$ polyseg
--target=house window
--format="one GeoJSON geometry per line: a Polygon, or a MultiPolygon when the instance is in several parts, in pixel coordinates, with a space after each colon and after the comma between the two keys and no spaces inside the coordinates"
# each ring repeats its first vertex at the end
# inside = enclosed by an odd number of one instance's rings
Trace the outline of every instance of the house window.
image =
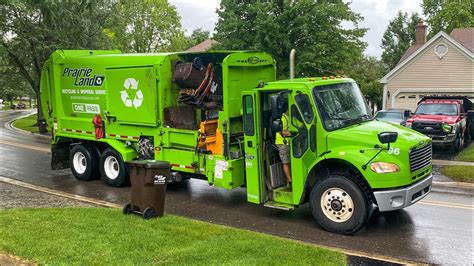
{"type": "Polygon", "coordinates": [[[448,51],[448,46],[446,44],[442,43],[441,43],[437,45],[436,46],[434,51],[435,53],[440,59],[446,55],[448,51]]]}

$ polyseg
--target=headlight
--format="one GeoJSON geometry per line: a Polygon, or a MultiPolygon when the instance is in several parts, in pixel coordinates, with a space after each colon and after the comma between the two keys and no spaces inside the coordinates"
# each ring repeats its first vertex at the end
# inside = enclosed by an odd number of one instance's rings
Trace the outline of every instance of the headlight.
{"type": "Polygon", "coordinates": [[[400,167],[397,165],[392,163],[380,162],[375,162],[370,165],[371,170],[376,173],[393,173],[398,172],[400,171],[400,167]]]}
{"type": "Polygon", "coordinates": [[[407,121],[405,126],[408,128],[412,128],[412,122],[409,122],[407,121]]]}
{"type": "Polygon", "coordinates": [[[452,126],[448,124],[444,123],[442,126],[443,131],[446,133],[451,133],[453,126],[452,126]]]}

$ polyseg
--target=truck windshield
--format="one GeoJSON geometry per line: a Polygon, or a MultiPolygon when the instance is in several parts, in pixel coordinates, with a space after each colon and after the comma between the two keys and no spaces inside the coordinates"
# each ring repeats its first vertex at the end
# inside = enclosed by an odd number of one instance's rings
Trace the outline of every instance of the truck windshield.
{"type": "Polygon", "coordinates": [[[341,83],[337,84],[333,84],[321,86],[317,86],[313,88],[313,94],[315,98],[318,109],[320,113],[321,119],[326,130],[330,131],[345,127],[368,120],[372,120],[372,116],[361,92],[355,83],[341,83]]]}
{"type": "Polygon", "coordinates": [[[421,104],[416,111],[415,114],[422,115],[441,115],[456,116],[457,114],[457,106],[454,104],[450,104],[428,103],[426,104],[421,104]]]}

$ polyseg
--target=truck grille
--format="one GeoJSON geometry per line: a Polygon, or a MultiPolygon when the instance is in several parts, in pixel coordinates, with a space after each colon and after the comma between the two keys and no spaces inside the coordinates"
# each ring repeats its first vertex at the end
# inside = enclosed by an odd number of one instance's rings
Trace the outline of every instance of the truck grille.
{"type": "Polygon", "coordinates": [[[432,158],[432,145],[431,143],[429,144],[424,146],[416,149],[411,150],[409,154],[410,164],[410,171],[413,172],[423,168],[431,164],[432,158]]]}
{"type": "Polygon", "coordinates": [[[442,124],[438,122],[420,121],[414,121],[412,125],[412,129],[424,134],[436,135],[443,134],[442,128],[442,124]]]}

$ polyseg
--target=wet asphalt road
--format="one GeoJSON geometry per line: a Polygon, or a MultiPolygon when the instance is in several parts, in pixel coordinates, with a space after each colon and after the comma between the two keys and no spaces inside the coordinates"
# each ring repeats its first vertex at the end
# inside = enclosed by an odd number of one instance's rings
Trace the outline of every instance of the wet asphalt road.
{"type": "MultiPolygon", "coordinates": [[[[243,228],[342,249],[418,262],[441,264],[472,265],[474,261],[473,245],[473,195],[433,192],[421,202],[403,210],[387,213],[374,213],[368,225],[354,236],[344,236],[325,232],[313,221],[307,205],[290,212],[271,209],[246,202],[245,189],[227,190],[211,187],[205,181],[191,180],[180,186],[173,186],[168,189],[166,201],[166,213],[178,215],[200,220],[243,228]]],[[[26,111],[1,111],[0,116],[2,123],[0,130],[0,175],[3,176],[62,191],[122,204],[128,203],[130,188],[110,188],[99,180],[84,182],[76,181],[69,170],[54,171],[50,170],[49,139],[28,134],[21,134],[4,128],[3,124],[26,111]]]]}

